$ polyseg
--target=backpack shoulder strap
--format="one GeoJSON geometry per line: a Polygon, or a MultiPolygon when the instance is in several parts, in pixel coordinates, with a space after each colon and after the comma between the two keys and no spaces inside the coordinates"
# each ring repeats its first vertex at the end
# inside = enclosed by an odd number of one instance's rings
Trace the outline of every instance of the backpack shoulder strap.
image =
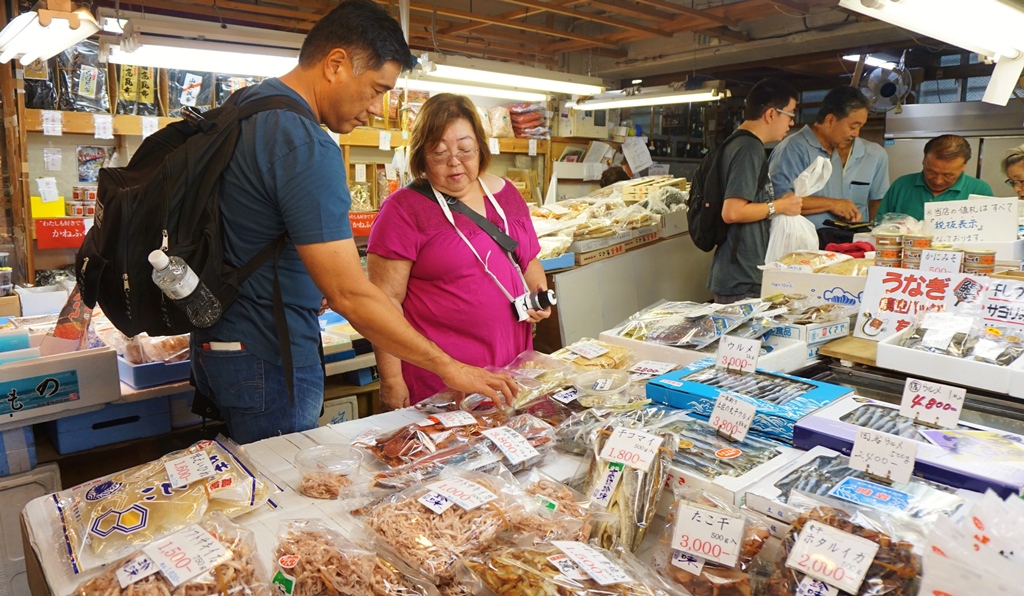
{"type": "Polygon", "coordinates": [[[319,127],[320,123],[307,105],[292,98],[284,95],[272,95],[251,100],[244,103],[238,107],[238,117],[240,121],[261,112],[275,110],[286,110],[297,114],[309,120],[319,127]]]}

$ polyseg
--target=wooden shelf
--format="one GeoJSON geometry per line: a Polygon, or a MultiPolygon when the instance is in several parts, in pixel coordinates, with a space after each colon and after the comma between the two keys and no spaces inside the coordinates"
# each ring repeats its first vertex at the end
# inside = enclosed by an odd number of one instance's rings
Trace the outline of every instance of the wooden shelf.
{"type": "MultiPolygon", "coordinates": [[[[365,127],[358,127],[348,134],[339,135],[339,144],[343,146],[358,147],[367,147],[378,148],[380,141],[380,132],[391,132],[390,142],[393,149],[405,145],[407,141],[402,138],[402,130],[388,130],[365,127]]],[[[499,145],[501,153],[529,154],[529,139],[513,138],[499,138],[499,145]]],[[[549,140],[538,140],[536,152],[538,157],[548,152],[549,140]]]]}
{"type": "MultiPolygon", "coordinates": [[[[82,134],[95,135],[93,120],[94,113],[74,112],[64,111],[62,133],[67,134],[82,134]]],[[[131,135],[142,136],[142,116],[124,115],[113,115],[113,131],[115,135],[131,135]]],[[[42,132],[42,118],[43,110],[26,109],[23,124],[27,132],[42,132]]],[[[158,117],[159,129],[179,120],[179,118],[158,117]]]]}

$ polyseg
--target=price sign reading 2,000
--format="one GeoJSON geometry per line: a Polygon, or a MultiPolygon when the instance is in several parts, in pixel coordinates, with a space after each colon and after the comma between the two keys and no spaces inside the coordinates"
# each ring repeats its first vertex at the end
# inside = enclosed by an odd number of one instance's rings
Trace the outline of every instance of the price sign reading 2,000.
{"type": "Polygon", "coordinates": [[[846,571],[841,567],[819,557],[813,557],[809,554],[805,553],[799,556],[799,559],[796,565],[807,572],[812,572],[822,578],[827,578],[831,581],[838,582],[842,582],[846,577],[846,571]]]}

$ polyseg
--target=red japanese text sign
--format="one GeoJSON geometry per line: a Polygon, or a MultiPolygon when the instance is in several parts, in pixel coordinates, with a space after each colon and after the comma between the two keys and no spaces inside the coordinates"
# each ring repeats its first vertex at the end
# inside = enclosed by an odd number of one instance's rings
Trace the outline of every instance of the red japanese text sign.
{"type": "Polygon", "coordinates": [[[92,218],[86,219],[70,217],[62,217],[58,218],[35,219],[36,236],[39,249],[64,248],[79,249],[92,223],[92,218]]]}

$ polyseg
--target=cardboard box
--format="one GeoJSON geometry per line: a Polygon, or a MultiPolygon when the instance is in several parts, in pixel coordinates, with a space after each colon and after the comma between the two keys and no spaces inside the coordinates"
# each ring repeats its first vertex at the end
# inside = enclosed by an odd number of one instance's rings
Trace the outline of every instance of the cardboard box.
{"type": "Polygon", "coordinates": [[[570,107],[571,102],[563,102],[559,105],[556,132],[554,136],[605,139],[609,138],[608,122],[618,122],[618,110],[578,110],[570,107]]]}
{"type": "Polygon", "coordinates": [[[358,419],[358,405],[356,396],[349,396],[338,399],[327,400],[324,405],[324,414],[318,419],[318,426],[325,426],[331,424],[336,424],[358,419]]]}
{"type": "Polygon", "coordinates": [[[171,363],[157,362],[138,365],[131,363],[119,356],[117,362],[120,380],[136,389],[141,389],[190,379],[191,369],[190,360],[171,363]]]}
{"type": "Polygon", "coordinates": [[[628,250],[649,244],[661,240],[656,227],[651,227],[654,229],[648,228],[644,228],[650,230],[645,235],[636,236],[625,243],[625,249],[628,250]]]}
{"type": "Polygon", "coordinates": [[[575,257],[577,265],[584,265],[626,253],[625,243],[620,243],[611,246],[590,252],[584,253],[576,253],[575,257]]]}
{"type": "Polygon", "coordinates": [[[570,251],[578,254],[591,252],[603,249],[618,244],[623,243],[633,238],[632,230],[625,230],[604,238],[586,239],[573,241],[569,249],[570,251]]]}
{"type": "Polygon", "coordinates": [[[822,274],[781,270],[768,270],[763,272],[761,296],[765,297],[777,294],[805,294],[817,300],[848,306],[859,306],[867,282],[867,277],[822,274]]]}
{"type": "Polygon", "coordinates": [[[0,297],[0,317],[21,317],[21,310],[20,297],[16,294],[11,296],[6,296],[0,297]]]}
{"type": "Polygon", "coordinates": [[[688,232],[688,223],[686,210],[680,210],[661,215],[659,231],[659,236],[662,238],[672,237],[683,233],[688,232]]]}
{"type": "MultiPolygon", "coordinates": [[[[916,441],[919,445],[913,475],[954,487],[982,493],[991,488],[1003,498],[1018,494],[1024,487],[1024,462],[972,461],[958,460],[945,450],[928,442],[922,437],[916,441]]],[[[795,447],[808,450],[818,446],[823,446],[849,456],[858,430],[861,426],[842,420],[856,415],[857,408],[872,406],[892,410],[898,416],[899,406],[858,396],[851,395],[813,413],[800,420],[794,427],[793,442],[795,447]]],[[[960,426],[968,430],[992,431],[1004,435],[1012,435],[1014,442],[1024,442],[1024,437],[974,424],[961,422],[960,426]]]]}
{"type": "MultiPolygon", "coordinates": [[[[610,330],[600,334],[598,339],[604,342],[629,348],[641,360],[649,360],[686,366],[713,355],[709,353],[635,340],[614,335],[610,330]]],[[[759,357],[758,365],[762,370],[788,372],[800,368],[805,362],[806,345],[802,341],[783,338],[773,338],[763,344],[763,348],[768,348],[769,352],[759,357]]]]}
{"type": "Polygon", "coordinates": [[[825,343],[829,341],[850,335],[851,331],[851,326],[849,318],[842,321],[831,323],[819,323],[804,325],[785,325],[775,328],[772,332],[772,336],[794,339],[803,341],[809,346],[825,343]]]}
{"type": "Polygon", "coordinates": [[[22,316],[32,316],[58,313],[67,301],[68,295],[66,291],[57,286],[44,286],[27,288],[15,286],[15,292],[20,298],[22,316]]]}
{"type": "Polygon", "coordinates": [[[111,347],[100,348],[27,360],[0,365],[0,392],[9,398],[0,401],[0,429],[31,423],[32,419],[67,410],[78,409],[110,402],[121,398],[117,367],[116,352],[111,347]],[[19,397],[11,401],[12,392],[19,397]],[[43,391],[41,396],[38,389],[42,384],[43,391]]]}
{"type": "MultiPolygon", "coordinates": [[[[751,433],[773,440],[793,443],[793,428],[797,421],[811,413],[851,393],[850,388],[758,369],[756,374],[771,377],[775,377],[801,384],[806,388],[805,392],[784,404],[777,404],[750,397],[757,405],[756,413],[750,429],[751,433]]],[[[710,417],[722,389],[686,379],[691,376],[715,365],[713,357],[693,363],[681,370],[673,371],[649,381],[646,388],[646,396],[653,401],[688,411],[693,417],[706,420],[710,417]]]]}
{"type": "Polygon", "coordinates": [[[125,441],[168,433],[171,429],[169,401],[167,395],[140,401],[122,404],[109,404],[100,410],[58,419],[46,425],[54,445],[61,455],[83,451],[97,447],[125,441]]]}
{"type": "Polygon", "coordinates": [[[575,253],[571,252],[568,252],[560,256],[548,259],[540,259],[544,271],[551,271],[572,268],[575,264],[575,253]]]}
{"type": "Polygon", "coordinates": [[[1024,355],[1009,366],[1000,366],[983,362],[906,348],[900,345],[912,330],[907,329],[878,343],[876,366],[963,386],[970,387],[1006,394],[1011,391],[1014,369],[1024,370],[1024,355]]]}

